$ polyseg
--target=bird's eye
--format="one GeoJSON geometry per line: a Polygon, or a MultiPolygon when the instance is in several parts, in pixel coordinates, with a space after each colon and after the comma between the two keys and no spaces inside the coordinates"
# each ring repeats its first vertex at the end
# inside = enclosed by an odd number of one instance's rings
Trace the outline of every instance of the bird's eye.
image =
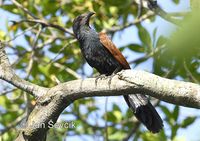
{"type": "Polygon", "coordinates": [[[81,17],[80,15],[78,19],[81,21],[83,19],[82,15],[81,17]]]}

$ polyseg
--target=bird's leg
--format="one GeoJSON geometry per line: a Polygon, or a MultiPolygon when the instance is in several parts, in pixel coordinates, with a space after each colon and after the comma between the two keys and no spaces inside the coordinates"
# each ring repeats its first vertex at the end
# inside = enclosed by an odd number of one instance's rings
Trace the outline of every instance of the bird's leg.
{"type": "Polygon", "coordinates": [[[99,79],[102,79],[107,77],[107,75],[105,74],[101,74],[97,76],[95,80],[95,86],[97,86],[97,83],[99,79]]]}
{"type": "Polygon", "coordinates": [[[117,67],[113,72],[111,75],[105,74],[100,74],[100,75],[96,77],[95,82],[95,86],[97,86],[97,83],[99,79],[109,78],[108,85],[109,83],[109,87],[110,87],[111,81],[115,74],[122,70],[122,67],[120,66],[121,67],[117,67]]]}
{"type": "Polygon", "coordinates": [[[114,75],[122,70],[122,66],[120,66],[116,68],[112,74],[113,75],[114,75]]]}
{"type": "Polygon", "coordinates": [[[116,75],[115,74],[122,70],[122,67],[120,66],[118,67],[114,70],[114,71],[109,77],[109,82],[108,80],[109,88],[110,88],[112,78],[116,75]]]}

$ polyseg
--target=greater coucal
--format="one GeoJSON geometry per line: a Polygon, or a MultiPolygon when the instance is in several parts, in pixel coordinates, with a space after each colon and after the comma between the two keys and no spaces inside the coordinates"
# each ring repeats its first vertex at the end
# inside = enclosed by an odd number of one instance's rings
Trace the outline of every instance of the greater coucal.
{"type": "MultiPolygon", "coordinates": [[[[89,12],[81,15],[75,18],[73,22],[73,31],[76,37],[80,44],[81,51],[84,57],[90,66],[95,68],[100,74],[111,75],[120,71],[124,69],[130,69],[130,67],[124,56],[122,54],[116,47],[108,37],[105,33],[102,32],[98,33],[94,30],[90,28],[89,23],[90,17],[94,14],[93,12],[89,12]]],[[[162,120],[159,115],[146,96],[141,94],[131,94],[133,95],[128,95],[124,96],[124,98],[128,105],[133,111],[138,120],[142,122],[151,132],[155,133],[159,132],[162,128],[163,124],[162,120]]]]}

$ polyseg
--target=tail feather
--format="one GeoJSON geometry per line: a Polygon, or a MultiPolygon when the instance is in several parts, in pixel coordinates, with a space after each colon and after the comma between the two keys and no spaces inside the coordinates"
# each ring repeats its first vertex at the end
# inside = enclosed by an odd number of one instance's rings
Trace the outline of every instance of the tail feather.
{"type": "Polygon", "coordinates": [[[131,95],[125,96],[124,97],[129,107],[131,108],[135,115],[137,119],[143,123],[147,128],[149,130],[153,133],[158,133],[163,127],[163,122],[161,118],[154,107],[153,106],[149,101],[146,96],[139,94],[135,94],[131,95]]]}

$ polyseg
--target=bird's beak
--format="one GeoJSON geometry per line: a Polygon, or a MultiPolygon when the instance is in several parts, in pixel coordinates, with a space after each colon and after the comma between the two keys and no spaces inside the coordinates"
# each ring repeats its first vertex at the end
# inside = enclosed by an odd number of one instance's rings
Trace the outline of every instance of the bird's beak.
{"type": "Polygon", "coordinates": [[[81,21],[81,25],[88,25],[89,27],[89,21],[91,16],[95,14],[94,12],[89,12],[87,13],[82,15],[83,17],[83,19],[81,21]]]}
{"type": "Polygon", "coordinates": [[[93,12],[89,12],[87,15],[88,20],[92,15],[96,14],[93,12]]]}

